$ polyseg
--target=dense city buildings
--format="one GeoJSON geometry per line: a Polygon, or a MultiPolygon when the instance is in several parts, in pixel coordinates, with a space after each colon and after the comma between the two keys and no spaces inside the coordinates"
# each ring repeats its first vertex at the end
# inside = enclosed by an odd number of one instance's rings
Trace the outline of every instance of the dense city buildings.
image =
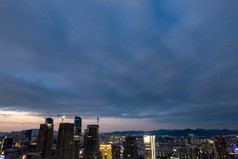
{"type": "Polygon", "coordinates": [[[83,151],[84,157],[86,159],[102,159],[102,157],[100,149],[99,132],[99,126],[97,125],[88,125],[86,130],[85,128],[84,139],[84,153],[83,151]]]}
{"type": "Polygon", "coordinates": [[[53,136],[54,128],[53,119],[51,118],[46,118],[45,123],[46,124],[41,124],[40,127],[38,137],[36,149],[36,152],[39,152],[42,158],[47,159],[51,159],[52,146],[53,142],[53,136]]]}
{"type": "Polygon", "coordinates": [[[215,158],[218,159],[229,159],[229,155],[227,149],[227,142],[225,137],[223,136],[213,136],[213,140],[214,150],[215,158]]]}
{"type": "MultiPolygon", "coordinates": [[[[182,130],[185,134],[178,130],[168,131],[168,133],[164,133],[146,132],[129,132],[129,134],[123,132],[113,133],[105,133],[99,134],[99,125],[88,125],[83,136],[80,131],[75,131],[77,121],[78,117],[76,117],[74,123],[60,123],[58,132],[54,131],[54,124],[52,118],[46,118],[45,123],[40,125],[40,129],[34,129],[8,133],[0,132],[0,159],[238,159],[238,131],[233,132],[232,135],[215,135],[216,131],[209,131],[208,133],[204,133],[206,130],[182,130]],[[83,138],[84,142],[80,142],[83,138]],[[202,131],[203,133],[198,133],[202,131]]],[[[78,128],[80,129],[81,123],[80,123],[78,128]]],[[[220,132],[220,134],[224,134],[224,132],[220,132]]]]}
{"type": "Polygon", "coordinates": [[[22,131],[21,131],[20,135],[20,139],[19,144],[21,148],[25,148],[25,150],[30,143],[31,141],[32,130],[24,130],[22,131]]]}
{"type": "Polygon", "coordinates": [[[129,137],[126,137],[124,144],[123,158],[126,159],[136,159],[138,158],[137,143],[136,138],[131,136],[127,136],[129,137]]]}
{"type": "Polygon", "coordinates": [[[144,135],[143,140],[144,138],[144,155],[145,157],[143,158],[148,159],[156,159],[156,155],[155,140],[155,136],[153,135],[144,135]]]}
{"type": "Polygon", "coordinates": [[[56,152],[56,159],[71,159],[73,158],[74,144],[74,124],[68,123],[61,123],[59,127],[58,136],[57,135],[56,152]]]}

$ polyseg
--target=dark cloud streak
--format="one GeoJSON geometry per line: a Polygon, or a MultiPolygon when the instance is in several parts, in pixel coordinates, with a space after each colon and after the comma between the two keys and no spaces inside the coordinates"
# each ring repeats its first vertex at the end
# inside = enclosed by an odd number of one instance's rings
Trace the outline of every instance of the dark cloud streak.
{"type": "MultiPolygon", "coordinates": [[[[17,1],[0,1],[0,103],[1,107],[23,108],[28,110],[41,112],[52,111],[56,113],[66,112],[70,113],[78,111],[89,116],[98,116],[126,118],[152,118],[155,122],[172,123],[193,123],[200,127],[210,122],[218,122],[222,119],[227,123],[238,120],[234,113],[238,111],[238,84],[238,57],[237,53],[238,47],[238,21],[235,20],[238,15],[238,4],[236,0],[210,2],[204,0],[197,2],[192,2],[187,0],[179,1],[119,1],[108,2],[104,0],[100,2],[78,1],[44,1],[34,2],[27,0],[17,1]]],[[[231,129],[235,126],[230,124],[231,129]]]]}

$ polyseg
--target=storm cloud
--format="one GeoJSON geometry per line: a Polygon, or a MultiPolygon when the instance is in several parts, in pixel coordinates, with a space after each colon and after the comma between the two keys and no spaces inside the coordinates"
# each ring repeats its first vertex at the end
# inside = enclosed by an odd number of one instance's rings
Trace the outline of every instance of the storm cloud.
{"type": "Polygon", "coordinates": [[[238,107],[238,11],[238,1],[234,0],[228,1],[224,0],[212,1],[202,0],[198,1],[184,0],[177,1],[153,0],[145,0],[141,1],[129,0],[107,1],[109,0],[93,1],[74,0],[70,1],[57,0],[47,1],[13,0],[11,1],[0,1],[0,108],[19,110],[27,110],[41,114],[48,112],[53,114],[62,113],[73,113],[78,112],[90,117],[99,116],[106,117],[144,119],[150,118],[152,122],[161,123],[193,124],[200,128],[210,123],[221,123],[230,128],[236,128],[238,107]]]}

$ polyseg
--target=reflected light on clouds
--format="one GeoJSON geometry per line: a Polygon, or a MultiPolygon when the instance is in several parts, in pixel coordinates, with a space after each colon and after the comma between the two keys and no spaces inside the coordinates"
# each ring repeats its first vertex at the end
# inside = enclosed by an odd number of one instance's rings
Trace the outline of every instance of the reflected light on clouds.
{"type": "Polygon", "coordinates": [[[42,117],[38,116],[38,114],[33,112],[20,111],[8,110],[4,109],[0,109],[0,131],[16,131],[26,129],[36,128],[39,127],[39,123],[43,122],[42,121],[42,117]]]}

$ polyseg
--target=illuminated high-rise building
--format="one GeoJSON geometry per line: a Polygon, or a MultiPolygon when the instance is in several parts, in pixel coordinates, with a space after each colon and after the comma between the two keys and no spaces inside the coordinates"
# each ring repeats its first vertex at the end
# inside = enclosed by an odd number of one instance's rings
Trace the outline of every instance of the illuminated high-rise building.
{"type": "Polygon", "coordinates": [[[130,137],[126,137],[124,144],[123,159],[138,159],[137,142],[135,137],[129,136],[130,137]]]}
{"type": "Polygon", "coordinates": [[[40,128],[38,136],[37,144],[36,148],[36,152],[38,152],[40,153],[42,158],[47,159],[51,159],[51,155],[53,140],[53,134],[54,128],[53,119],[51,118],[46,118],[45,123],[40,125],[40,128]]]}
{"type": "Polygon", "coordinates": [[[85,128],[84,139],[84,150],[83,155],[84,153],[84,159],[102,159],[101,151],[99,150],[100,146],[99,139],[99,126],[97,125],[89,125],[88,125],[86,130],[85,128]]]}
{"type": "Polygon", "coordinates": [[[112,159],[120,159],[120,146],[118,145],[112,144],[112,159]]]}
{"type": "Polygon", "coordinates": [[[75,116],[74,123],[74,135],[81,135],[82,125],[82,121],[81,117],[77,116],[75,116]]]}
{"type": "Polygon", "coordinates": [[[156,154],[155,141],[155,137],[153,134],[152,136],[148,135],[144,135],[143,140],[144,138],[144,151],[145,155],[144,159],[156,159],[156,154]]]}
{"type": "Polygon", "coordinates": [[[71,159],[73,158],[74,146],[74,124],[68,123],[61,123],[59,127],[58,136],[57,135],[56,152],[56,159],[71,159]]]}
{"type": "Polygon", "coordinates": [[[75,115],[74,124],[74,159],[78,159],[80,155],[80,147],[81,135],[82,123],[82,119],[80,117],[76,116],[75,115]]]}
{"type": "Polygon", "coordinates": [[[102,159],[112,159],[112,146],[109,144],[100,144],[100,150],[102,153],[102,159]]]}
{"type": "Polygon", "coordinates": [[[226,138],[223,136],[213,136],[213,140],[214,154],[216,159],[228,159],[229,157],[228,150],[227,152],[227,147],[226,138]]]}

